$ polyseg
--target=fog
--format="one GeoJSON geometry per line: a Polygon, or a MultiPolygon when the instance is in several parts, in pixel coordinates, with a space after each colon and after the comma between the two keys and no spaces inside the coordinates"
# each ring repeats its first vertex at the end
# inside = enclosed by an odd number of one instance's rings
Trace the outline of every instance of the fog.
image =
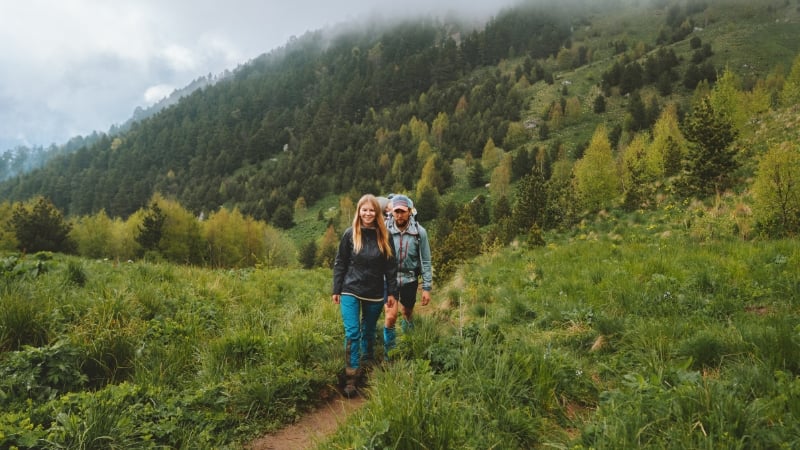
{"type": "Polygon", "coordinates": [[[485,19],[516,2],[512,0],[454,0],[426,1],[348,0],[335,2],[314,0],[276,1],[237,0],[222,2],[207,0],[180,0],[163,2],[154,0],[121,0],[110,2],[87,0],[29,0],[24,2],[3,1],[0,5],[0,113],[0,152],[20,146],[39,147],[62,143],[75,136],[85,136],[95,131],[104,132],[130,118],[135,108],[149,106],[199,77],[229,70],[312,30],[338,28],[343,24],[426,15],[444,16],[450,14],[485,19]]]}

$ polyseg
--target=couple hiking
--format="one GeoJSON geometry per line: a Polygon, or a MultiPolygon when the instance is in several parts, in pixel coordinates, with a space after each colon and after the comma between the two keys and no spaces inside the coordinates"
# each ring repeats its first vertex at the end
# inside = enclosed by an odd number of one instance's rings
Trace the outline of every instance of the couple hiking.
{"type": "Polygon", "coordinates": [[[377,197],[367,194],[359,199],[352,225],[342,235],[333,268],[333,302],[340,305],[345,334],[345,357],[346,361],[344,394],[349,397],[357,394],[356,384],[362,375],[362,367],[374,360],[377,323],[381,313],[385,310],[384,337],[384,359],[388,359],[389,353],[395,346],[395,325],[399,314],[403,315],[402,327],[405,332],[413,327],[412,317],[421,275],[423,291],[421,301],[423,307],[429,303],[432,280],[431,255],[427,231],[413,218],[413,204],[409,198],[403,195],[395,195],[388,202],[387,208],[391,211],[391,218],[384,219],[382,205],[377,197]]]}

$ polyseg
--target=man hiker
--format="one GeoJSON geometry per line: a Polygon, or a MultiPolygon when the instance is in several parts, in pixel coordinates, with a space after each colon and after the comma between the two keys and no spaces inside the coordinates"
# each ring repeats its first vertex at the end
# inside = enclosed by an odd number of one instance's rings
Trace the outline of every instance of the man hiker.
{"type": "Polygon", "coordinates": [[[420,276],[422,280],[421,305],[426,306],[431,300],[432,276],[431,251],[427,232],[423,226],[416,221],[412,213],[413,209],[413,202],[406,195],[394,195],[390,200],[392,215],[392,219],[387,221],[387,229],[394,242],[398,267],[397,274],[397,301],[390,307],[388,303],[385,307],[384,340],[385,359],[388,359],[390,350],[394,349],[396,340],[395,326],[398,316],[398,309],[402,317],[401,326],[404,332],[413,328],[413,313],[416,302],[420,276]]]}

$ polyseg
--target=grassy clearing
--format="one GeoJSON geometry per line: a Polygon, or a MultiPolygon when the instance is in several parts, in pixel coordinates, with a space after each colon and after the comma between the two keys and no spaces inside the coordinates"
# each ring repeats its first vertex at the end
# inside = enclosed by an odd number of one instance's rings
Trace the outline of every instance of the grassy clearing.
{"type": "Polygon", "coordinates": [[[574,236],[552,236],[546,248],[508,249],[481,257],[462,268],[451,283],[440,291],[434,313],[423,316],[414,333],[404,336],[400,360],[376,375],[367,406],[329,441],[318,448],[528,448],[790,448],[800,444],[797,423],[800,380],[800,246],[793,240],[770,242],[698,242],[685,233],[655,231],[645,223],[608,218],[625,223],[626,235],[596,232],[621,226],[613,223],[600,224],[574,236]]]}
{"type": "MultiPolygon", "coordinates": [[[[570,233],[546,235],[547,246],[531,248],[512,246],[470,261],[445,285],[437,287],[434,303],[420,312],[414,332],[401,335],[393,363],[371,373],[368,403],[319,448],[664,448],[792,448],[800,443],[800,267],[800,246],[796,240],[753,241],[697,239],[673,208],[656,212],[601,215],[570,233]]],[[[262,432],[277,429],[332,393],[343,358],[339,312],[328,300],[329,270],[213,270],[148,263],[117,264],[50,255],[4,259],[0,301],[0,404],[0,444],[22,448],[235,448],[262,432]]]]}

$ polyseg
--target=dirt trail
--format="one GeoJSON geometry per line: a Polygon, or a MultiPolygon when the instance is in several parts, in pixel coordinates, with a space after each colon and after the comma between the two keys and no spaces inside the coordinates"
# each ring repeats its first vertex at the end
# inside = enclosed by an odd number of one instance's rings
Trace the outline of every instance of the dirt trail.
{"type": "Polygon", "coordinates": [[[362,396],[350,399],[337,396],[331,400],[313,411],[305,415],[297,422],[287,426],[273,434],[263,436],[252,442],[247,448],[251,450],[303,450],[312,448],[323,439],[336,431],[337,427],[353,412],[364,404],[365,400],[362,396]]]}

